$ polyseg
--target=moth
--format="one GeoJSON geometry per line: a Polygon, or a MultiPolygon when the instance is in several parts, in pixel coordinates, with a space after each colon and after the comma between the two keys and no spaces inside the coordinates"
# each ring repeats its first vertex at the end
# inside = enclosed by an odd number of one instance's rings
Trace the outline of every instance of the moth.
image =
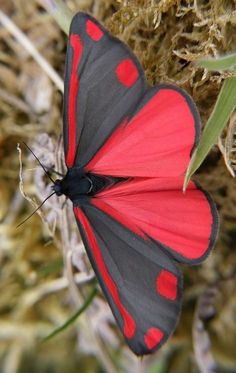
{"type": "Polygon", "coordinates": [[[57,195],[65,194],[73,203],[74,214],[91,264],[120,329],[130,349],[137,355],[149,354],[161,347],[173,332],[179,317],[183,290],[182,275],[177,263],[192,265],[200,263],[206,258],[215,243],[218,229],[218,219],[215,205],[209,194],[192,180],[186,192],[182,192],[183,179],[192,152],[198,143],[200,131],[200,117],[194,102],[184,90],[170,84],[159,84],[151,88],[147,84],[143,70],[137,58],[125,44],[113,36],[92,16],[80,12],[74,16],[71,24],[66,54],[63,132],[65,159],[68,170],[63,179],[58,179],[53,187],[57,195]]]}

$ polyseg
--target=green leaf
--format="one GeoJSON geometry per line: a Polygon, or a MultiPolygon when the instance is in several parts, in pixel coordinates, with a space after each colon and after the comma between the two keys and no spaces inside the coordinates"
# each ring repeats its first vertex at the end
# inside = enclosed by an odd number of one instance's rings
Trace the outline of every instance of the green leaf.
{"type": "Polygon", "coordinates": [[[44,277],[53,273],[60,271],[63,267],[63,261],[60,257],[60,259],[58,259],[41,267],[38,272],[40,276],[44,277]]]}
{"type": "Polygon", "coordinates": [[[205,68],[210,71],[215,71],[231,69],[231,68],[236,67],[236,53],[235,53],[217,58],[208,58],[199,60],[197,63],[199,66],[205,68]]]}
{"type": "Polygon", "coordinates": [[[183,190],[185,190],[192,175],[197,170],[204,160],[211,148],[217,141],[218,138],[225,127],[232,113],[236,106],[236,77],[232,77],[225,80],[218,97],[213,111],[210,116],[204,129],[198,146],[195,150],[193,154],[186,173],[184,183],[183,190]]]}
{"type": "Polygon", "coordinates": [[[97,293],[97,289],[95,287],[91,292],[88,297],[78,311],[71,316],[68,320],[59,327],[57,328],[52,332],[44,338],[43,337],[42,343],[46,342],[47,341],[66,329],[68,327],[85,311],[90,304],[97,293]]]}
{"type": "Polygon", "coordinates": [[[165,358],[160,358],[154,362],[148,369],[148,373],[166,373],[167,371],[167,362],[165,358]]]}

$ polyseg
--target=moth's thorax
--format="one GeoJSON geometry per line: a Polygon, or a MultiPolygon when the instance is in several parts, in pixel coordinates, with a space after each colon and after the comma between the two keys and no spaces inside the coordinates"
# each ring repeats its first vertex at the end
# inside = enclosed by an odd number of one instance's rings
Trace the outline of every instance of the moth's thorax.
{"type": "Polygon", "coordinates": [[[96,175],[89,173],[85,173],[83,169],[76,167],[72,167],[74,168],[70,168],[64,178],[60,180],[56,180],[52,188],[58,196],[63,195],[63,194],[69,198],[75,204],[79,203],[83,200],[94,195],[104,188],[114,183],[116,181],[112,178],[106,177],[104,176],[96,175]]]}

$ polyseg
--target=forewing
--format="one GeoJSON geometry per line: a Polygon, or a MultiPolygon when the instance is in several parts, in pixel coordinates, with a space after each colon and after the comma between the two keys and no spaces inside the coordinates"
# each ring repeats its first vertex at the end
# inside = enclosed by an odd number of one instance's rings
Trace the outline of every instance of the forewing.
{"type": "Polygon", "coordinates": [[[145,177],[173,177],[183,175],[190,160],[191,154],[198,141],[200,129],[200,120],[198,112],[190,96],[184,91],[172,85],[159,85],[147,91],[132,115],[127,121],[120,124],[105,143],[86,166],[85,171],[103,175],[145,177]]]}
{"type": "Polygon", "coordinates": [[[67,49],[65,75],[64,118],[64,143],[66,163],[68,167],[85,165],[103,144],[120,122],[122,122],[129,112],[132,112],[143,95],[146,87],[145,76],[137,59],[126,45],[109,33],[96,19],[85,13],[77,13],[73,19],[71,25],[67,49]]]}
{"type": "Polygon", "coordinates": [[[154,252],[152,242],[147,242],[101,211],[94,206],[86,204],[81,208],[75,207],[74,211],[87,252],[97,277],[119,326],[129,346],[135,354],[140,355],[151,353],[162,345],[174,330],[180,313],[182,292],[182,277],[180,271],[167,254],[156,243],[154,252]]]}
{"type": "Polygon", "coordinates": [[[194,264],[201,262],[208,254],[215,243],[218,230],[218,217],[215,205],[209,195],[193,182],[190,182],[188,189],[184,194],[182,190],[183,177],[175,177],[169,178],[147,178],[131,179],[125,182],[121,182],[109,189],[102,191],[91,199],[91,203],[103,211],[108,214],[132,231],[147,241],[154,240],[160,244],[177,260],[185,263],[194,264]]]}

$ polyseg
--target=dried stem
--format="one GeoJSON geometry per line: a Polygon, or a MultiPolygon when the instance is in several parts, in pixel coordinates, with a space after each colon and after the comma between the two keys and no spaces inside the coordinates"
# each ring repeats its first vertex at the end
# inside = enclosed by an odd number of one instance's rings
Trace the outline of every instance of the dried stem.
{"type": "Polygon", "coordinates": [[[71,21],[73,16],[73,12],[69,9],[63,1],[59,0],[38,0],[41,6],[42,6],[51,14],[58,24],[63,31],[68,35],[69,33],[69,29],[71,21]]]}
{"type": "MultiPolygon", "coordinates": [[[[26,311],[36,303],[46,296],[61,291],[69,286],[69,280],[65,277],[61,277],[61,278],[49,281],[40,285],[32,290],[28,290],[21,298],[18,304],[19,312],[21,313],[26,311]]],[[[75,274],[73,280],[77,285],[80,285],[88,282],[92,280],[95,275],[91,272],[87,274],[81,273],[75,274]]]]}
{"type": "Polygon", "coordinates": [[[14,36],[17,41],[21,44],[34,59],[39,65],[46,73],[55,84],[62,93],[64,89],[64,86],[63,81],[61,78],[52,67],[40,53],[29,39],[14,23],[9,17],[0,10],[0,23],[7,29],[10,34],[14,36]]]}

